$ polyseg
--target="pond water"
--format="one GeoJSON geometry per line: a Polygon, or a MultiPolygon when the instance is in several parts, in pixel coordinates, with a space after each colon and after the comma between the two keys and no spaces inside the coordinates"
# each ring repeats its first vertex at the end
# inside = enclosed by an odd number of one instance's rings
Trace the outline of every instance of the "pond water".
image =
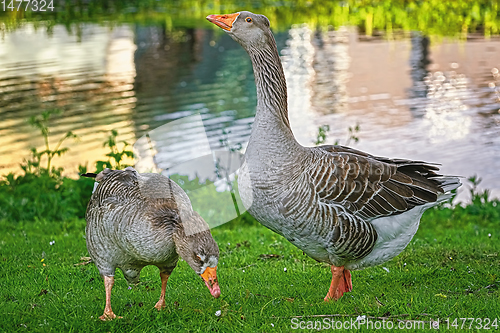
{"type": "MultiPolygon", "coordinates": [[[[29,147],[43,148],[43,138],[27,122],[28,118],[50,109],[58,109],[63,112],[50,118],[51,146],[67,131],[75,132],[80,139],[66,141],[69,152],[53,161],[67,173],[76,176],[78,164],[87,164],[91,170],[96,160],[102,160],[109,149],[102,146],[112,129],[119,131],[118,139],[133,143],[156,128],[175,120],[190,116],[202,121],[210,149],[220,149],[221,139],[244,147],[249,137],[255,112],[256,94],[250,60],[242,48],[224,34],[208,27],[180,29],[170,32],[161,25],[116,24],[111,28],[98,24],[80,24],[77,32],[56,24],[49,30],[27,23],[16,29],[5,33],[0,40],[0,173],[20,172],[19,163],[29,156],[29,147]]],[[[390,38],[364,36],[351,27],[317,31],[305,25],[296,25],[275,34],[288,83],[290,123],[298,141],[304,145],[314,145],[319,126],[330,125],[326,143],[347,143],[348,128],[359,124],[358,143],[351,140],[350,145],[375,155],[439,162],[444,173],[468,177],[476,174],[483,179],[480,187],[491,189],[493,195],[500,198],[500,38],[471,35],[465,41],[425,36],[416,32],[395,34],[390,38]]],[[[187,126],[175,134],[178,139],[171,149],[176,151],[168,163],[175,165],[195,157],[200,146],[198,129],[187,126]]],[[[467,188],[462,186],[460,200],[467,200],[467,188]]]]}

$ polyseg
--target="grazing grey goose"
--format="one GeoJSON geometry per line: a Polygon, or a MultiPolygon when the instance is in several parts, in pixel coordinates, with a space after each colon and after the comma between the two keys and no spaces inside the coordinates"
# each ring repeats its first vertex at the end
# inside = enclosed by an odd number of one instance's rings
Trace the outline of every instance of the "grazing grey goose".
{"type": "Polygon", "coordinates": [[[111,307],[111,292],[114,282],[115,269],[120,267],[128,283],[138,283],[141,268],[153,264],[159,268],[162,286],[160,298],[154,307],[160,310],[165,307],[165,294],[167,281],[177,263],[179,256],[203,279],[212,296],[216,298],[221,295],[216,273],[219,255],[219,249],[210,232],[207,224],[192,208],[189,198],[179,186],[168,178],[158,174],[140,174],[131,167],[121,170],[106,169],[98,174],[85,174],[81,176],[94,177],[99,184],[92,195],[86,211],[86,234],[87,248],[92,259],[104,280],[106,295],[106,305],[101,320],[110,320],[116,318],[111,307]]]}
{"type": "Polygon", "coordinates": [[[314,259],[331,265],[332,277],[331,286],[324,300],[339,299],[345,292],[353,290],[350,271],[377,265],[387,261],[401,253],[417,231],[420,219],[425,210],[451,198],[451,191],[461,185],[457,177],[439,175],[437,166],[427,162],[377,157],[345,146],[329,145],[314,147],[304,147],[295,140],[288,120],[286,81],[269,20],[264,16],[245,11],[231,14],[206,16],[208,20],[220,27],[246,50],[252,60],[258,99],[256,114],[242,167],[239,171],[238,186],[245,207],[260,223],[283,236],[314,259]]]}

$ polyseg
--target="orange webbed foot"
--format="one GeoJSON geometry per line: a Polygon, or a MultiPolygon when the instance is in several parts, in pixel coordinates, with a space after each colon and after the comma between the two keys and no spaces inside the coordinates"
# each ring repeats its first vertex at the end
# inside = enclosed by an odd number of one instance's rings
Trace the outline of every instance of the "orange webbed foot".
{"type": "Polygon", "coordinates": [[[341,298],[344,293],[352,290],[352,283],[350,271],[344,268],[344,266],[338,267],[331,265],[332,276],[332,280],[330,288],[327,294],[324,299],[324,301],[337,300],[341,298]]]}

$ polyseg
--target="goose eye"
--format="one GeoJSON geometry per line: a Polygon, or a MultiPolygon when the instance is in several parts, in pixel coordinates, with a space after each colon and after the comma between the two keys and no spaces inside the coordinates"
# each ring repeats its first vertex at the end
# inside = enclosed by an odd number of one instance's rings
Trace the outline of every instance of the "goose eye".
{"type": "Polygon", "coordinates": [[[196,255],[197,259],[200,261],[202,261],[201,257],[198,255],[196,255]]]}
{"type": "Polygon", "coordinates": [[[251,23],[252,22],[252,18],[248,17],[246,18],[246,22],[251,23]]]}

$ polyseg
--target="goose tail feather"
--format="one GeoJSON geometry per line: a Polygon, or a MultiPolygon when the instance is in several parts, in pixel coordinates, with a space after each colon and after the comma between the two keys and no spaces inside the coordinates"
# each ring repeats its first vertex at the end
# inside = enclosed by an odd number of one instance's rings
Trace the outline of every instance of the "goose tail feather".
{"type": "Polygon", "coordinates": [[[459,177],[453,176],[444,176],[438,178],[440,179],[436,179],[440,182],[440,186],[446,195],[447,193],[448,192],[456,189],[462,185],[460,181],[459,177]]]}
{"type": "Polygon", "coordinates": [[[96,178],[97,174],[95,173],[83,173],[85,174],[80,174],[80,177],[92,178],[96,178]]]}

